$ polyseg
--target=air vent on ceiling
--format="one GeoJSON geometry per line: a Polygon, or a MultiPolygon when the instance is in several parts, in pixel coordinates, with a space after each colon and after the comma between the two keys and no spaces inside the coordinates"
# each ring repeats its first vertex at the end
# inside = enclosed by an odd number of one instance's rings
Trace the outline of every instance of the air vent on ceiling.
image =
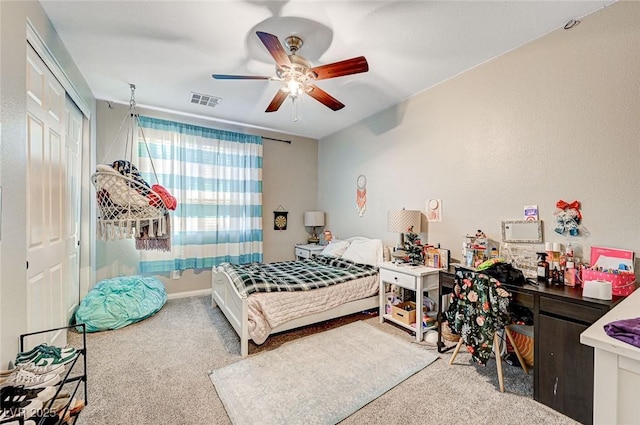
{"type": "Polygon", "coordinates": [[[218,104],[221,99],[222,98],[210,95],[202,94],[191,92],[191,103],[197,104],[205,106],[214,107],[218,104]]]}

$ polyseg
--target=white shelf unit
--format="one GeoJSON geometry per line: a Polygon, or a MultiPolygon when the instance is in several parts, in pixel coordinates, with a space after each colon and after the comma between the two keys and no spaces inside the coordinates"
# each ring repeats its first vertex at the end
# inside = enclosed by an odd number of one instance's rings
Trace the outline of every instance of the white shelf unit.
{"type": "Polygon", "coordinates": [[[423,266],[412,266],[405,264],[397,264],[390,262],[385,262],[380,265],[379,282],[380,287],[379,292],[380,301],[379,312],[380,322],[388,321],[415,332],[417,342],[422,341],[424,334],[431,329],[437,329],[437,323],[432,326],[422,327],[422,309],[424,292],[438,292],[439,284],[439,273],[440,269],[423,266]],[[417,309],[416,314],[416,325],[415,327],[395,319],[392,315],[385,312],[386,300],[386,291],[385,284],[394,284],[400,287],[414,291],[414,300],[417,309]]]}

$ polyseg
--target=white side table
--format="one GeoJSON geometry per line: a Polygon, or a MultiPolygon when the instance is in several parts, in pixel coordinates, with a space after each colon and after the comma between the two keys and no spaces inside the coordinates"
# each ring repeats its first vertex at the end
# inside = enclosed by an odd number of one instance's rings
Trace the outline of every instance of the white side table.
{"type": "Polygon", "coordinates": [[[302,244],[295,246],[295,254],[296,260],[307,259],[315,256],[322,252],[325,247],[321,245],[313,244],[302,244]]]}
{"type": "Polygon", "coordinates": [[[410,330],[415,331],[416,341],[422,341],[424,333],[428,330],[437,328],[436,324],[429,327],[422,327],[422,307],[423,303],[422,296],[425,291],[438,291],[439,285],[439,273],[440,269],[423,266],[412,266],[401,264],[396,264],[389,262],[384,262],[379,267],[379,297],[380,301],[379,310],[379,319],[381,324],[386,320],[410,330]],[[394,284],[400,287],[414,291],[416,308],[416,328],[397,320],[390,314],[386,314],[385,309],[386,302],[385,283],[394,284]]]}

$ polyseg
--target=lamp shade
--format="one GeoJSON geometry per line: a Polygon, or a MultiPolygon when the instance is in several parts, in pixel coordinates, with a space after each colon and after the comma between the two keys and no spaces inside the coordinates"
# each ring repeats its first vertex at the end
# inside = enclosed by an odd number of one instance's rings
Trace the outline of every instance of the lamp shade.
{"type": "Polygon", "coordinates": [[[413,233],[419,233],[421,229],[421,211],[417,210],[407,210],[403,209],[403,210],[388,211],[387,228],[388,232],[404,233],[408,233],[409,228],[413,226],[413,233]]]}
{"type": "Polygon", "coordinates": [[[320,226],[324,226],[325,222],[324,217],[324,212],[318,211],[309,211],[304,213],[304,225],[308,227],[320,226]]]}

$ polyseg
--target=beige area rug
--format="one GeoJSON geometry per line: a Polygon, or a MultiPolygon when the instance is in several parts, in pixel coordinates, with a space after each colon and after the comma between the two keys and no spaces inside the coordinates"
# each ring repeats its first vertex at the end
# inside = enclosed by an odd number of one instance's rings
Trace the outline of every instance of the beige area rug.
{"type": "Polygon", "coordinates": [[[210,371],[210,377],[234,425],[281,424],[336,424],[430,364],[438,358],[423,347],[391,335],[363,322],[359,321],[285,344],[275,350],[252,356],[221,368],[210,371]]]}

